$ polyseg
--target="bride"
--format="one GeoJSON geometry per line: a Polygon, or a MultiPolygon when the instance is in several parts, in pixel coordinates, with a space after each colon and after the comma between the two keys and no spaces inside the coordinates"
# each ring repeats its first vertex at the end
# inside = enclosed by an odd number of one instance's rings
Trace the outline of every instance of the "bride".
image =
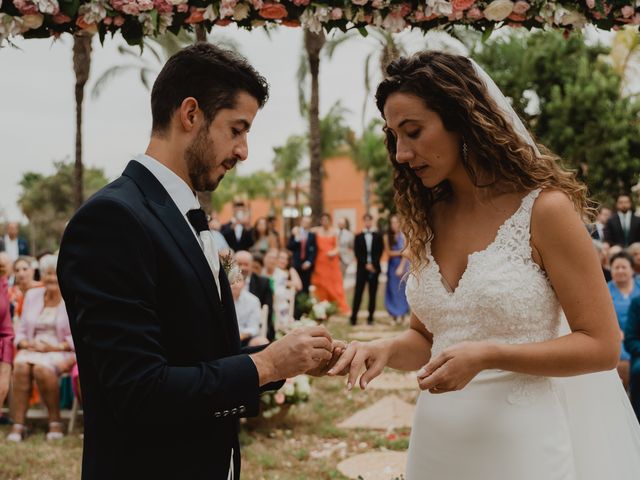
{"type": "Polygon", "coordinates": [[[348,374],[348,389],[358,380],[362,389],[386,367],[418,372],[419,397],[410,441],[407,480],[601,480],[605,478],[631,480],[640,478],[640,428],[615,372],[622,338],[596,253],[581,218],[590,213],[585,187],[559,166],[556,156],[540,151],[497,86],[479,66],[465,57],[437,52],[425,52],[395,61],[387,68],[388,77],[379,86],[375,100],[386,122],[387,144],[394,169],[395,200],[404,222],[412,268],[407,281],[407,296],[413,313],[409,330],[394,338],[350,344],[329,374],[348,374]]]}

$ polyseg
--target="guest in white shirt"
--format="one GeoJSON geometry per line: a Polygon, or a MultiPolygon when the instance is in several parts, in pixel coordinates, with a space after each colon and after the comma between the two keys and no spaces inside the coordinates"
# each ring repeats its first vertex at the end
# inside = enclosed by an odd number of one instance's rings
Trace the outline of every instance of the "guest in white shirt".
{"type": "Polygon", "coordinates": [[[19,225],[15,222],[9,222],[6,227],[6,233],[0,243],[0,251],[5,251],[11,263],[15,262],[19,256],[29,255],[29,250],[27,241],[23,238],[19,236],[19,225]]]}
{"type": "Polygon", "coordinates": [[[243,275],[237,275],[233,280],[231,287],[239,329],[241,344],[243,346],[256,346],[270,343],[267,338],[259,336],[262,321],[261,314],[261,307],[259,299],[244,288],[245,282],[243,275]]]}

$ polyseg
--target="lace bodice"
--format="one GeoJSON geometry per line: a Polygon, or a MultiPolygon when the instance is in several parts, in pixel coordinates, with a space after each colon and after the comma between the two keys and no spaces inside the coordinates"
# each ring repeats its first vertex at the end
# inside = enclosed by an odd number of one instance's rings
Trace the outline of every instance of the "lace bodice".
{"type": "Polygon", "coordinates": [[[428,249],[428,264],[408,277],[406,290],[408,301],[413,312],[433,335],[432,357],[446,348],[459,342],[487,340],[512,344],[518,344],[544,341],[557,337],[560,323],[560,305],[546,275],[532,259],[530,241],[530,223],[532,207],[541,190],[534,190],[524,197],[518,210],[500,227],[494,240],[486,249],[469,254],[467,267],[455,291],[448,290],[443,283],[438,264],[428,249]]]}

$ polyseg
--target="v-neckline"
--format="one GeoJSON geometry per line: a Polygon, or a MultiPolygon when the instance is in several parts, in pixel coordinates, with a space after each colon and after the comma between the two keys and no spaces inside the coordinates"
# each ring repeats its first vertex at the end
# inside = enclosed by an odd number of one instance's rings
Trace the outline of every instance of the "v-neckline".
{"type": "Polygon", "coordinates": [[[466,276],[469,269],[472,257],[488,251],[498,240],[502,231],[511,220],[520,212],[524,205],[525,201],[535,190],[533,190],[524,195],[520,201],[520,204],[514,213],[507,217],[500,226],[499,226],[493,239],[487,246],[479,250],[471,252],[467,256],[467,262],[462,274],[458,280],[458,281],[454,289],[451,284],[443,275],[440,265],[432,253],[430,247],[428,255],[435,267],[442,286],[446,293],[451,296],[455,295],[460,288],[466,276]]]}

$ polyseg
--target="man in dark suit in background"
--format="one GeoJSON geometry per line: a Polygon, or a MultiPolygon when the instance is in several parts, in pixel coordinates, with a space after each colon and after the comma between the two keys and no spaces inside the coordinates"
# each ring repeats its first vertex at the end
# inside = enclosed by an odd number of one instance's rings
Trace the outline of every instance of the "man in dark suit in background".
{"type": "Polygon", "coordinates": [[[83,399],[85,425],[82,479],[144,479],[237,480],[241,474],[237,419],[258,414],[260,391],[280,385],[273,383],[312,369],[317,375],[339,352],[322,326],[299,330],[260,350],[241,350],[232,292],[195,191],[214,191],[225,173],[247,157],[247,133],[259,108],[267,101],[267,83],[243,58],[206,43],[197,43],[173,55],[156,78],[151,95],[152,133],[147,151],[128,164],[122,176],[93,196],[73,217],[64,232],[59,259],[58,274],[76,348],[83,399]]]}
{"type": "Polygon", "coordinates": [[[302,292],[308,294],[317,252],[317,247],[315,234],[310,231],[311,225],[311,218],[306,216],[302,218],[299,228],[294,226],[286,248],[292,252],[292,264],[300,276],[303,286],[302,292]]]}
{"type": "Polygon", "coordinates": [[[588,229],[590,234],[593,239],[603,242],[605,241],[605,231],[606,225],[612,215],[612,212],[610,208],[603,206],[601,206],[598,211],[595,223],[588,225],[588,229]]]}
{"type": "Polygon", "coordinates": [[[616,211],[607,222],[604,231],[604,239],[610,246],[619,245],[625,248],[631,244],[640,241],[640,218],[633,213],[631,196],[624,194],[619,196],[616,201],[616,211]]]}
{"type": "Polygon", "coordinates": [[[254,243],[253,234],[249,225],[249,215],[247,210],[245,204],[241,202],[234,203],[234,215],[233,219],[222,227],[221,232],[231,249],[235,252],[243,250],[249,250],[254,243]]]}
{"type": "Polygon", "coordinates": [[[383,239],[380,233],[372,230],[373,224],[373,217],[369,214],[365,214],[363,218],[364,222],[364,228],[362,232],[357,235],[354,240],[354,252],[356,257],[357,263],[356,281],[351,318],[350,320],[352,325],[357,324],[357,316],[360,306],[365,285],[368,285],[369,299],[368,318],[367,322],[369,325],[373,324],[376,303],[378,284],[378,278],[381,271],[380,262],[384,247],[383,239]]]}
{"type": "Polygon", "coordinates": [[[268,306],[267,339],[271,341],[275,340],[275,331],[273,323],[273,293],[269,278],[253,273],[253,255],[247,251],[242,250],[235,253],[235,261],[245,280],[245,288],[259,299],[261,306],[268,306]]]}

